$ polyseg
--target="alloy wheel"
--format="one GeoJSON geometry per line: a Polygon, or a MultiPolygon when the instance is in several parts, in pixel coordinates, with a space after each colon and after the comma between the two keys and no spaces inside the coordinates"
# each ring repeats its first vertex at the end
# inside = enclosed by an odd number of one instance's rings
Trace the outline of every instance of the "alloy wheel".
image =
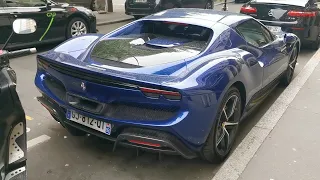
{"type": "Polygon", "coordinates": [[[239,98],[237,95],[233,95],[229,97],[229,98],[226,102],[223,108],[219,119],[218,120],[218,125],[216,131],[216,142],[215,142],[217,153],[218,153],[222,156],[226,155],[229,151],[234,141],[238,126],[239,126],[239,121],[241,113],[241,107],[240,103],[239,98]]]}
{"type": "Polygon", "coordinates": [[[80,21],[76,21],[72,24],[71,29],[71,36],[73,37],[82,35],[87,34],[87,28],[85,24],[83,23],[85,22],[80,21]]]}
{"type": "Polygon", "coordinates": [[[289,80],[291,80],[293,76],[297,60],[297,57],[298,53],[297,48],[294,48],[291,56],[290,59],[288,67],[287,78],[289,80]]]}

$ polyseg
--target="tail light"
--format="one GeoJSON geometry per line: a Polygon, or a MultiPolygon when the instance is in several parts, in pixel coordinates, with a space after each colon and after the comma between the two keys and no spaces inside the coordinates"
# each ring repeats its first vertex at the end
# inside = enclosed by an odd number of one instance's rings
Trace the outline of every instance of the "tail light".
{"type": "Polygon", "coordinates": [[[310,12],[296,11],[289,11],[288,14],[288,16],[293,17],[314,17],[316,16],[316,12],[310,12]]]}
{"type": "Polygon", "coordinates": [[[240,13],[241,11],[241,13],[250,14],[256,14],[257,13],[257,9],[253,7],[249,6],[245,6],[247,7],[241,7],[240,13]]]}
{"type": "Polygon", "coordinates": [[[38,58],[37,57],[38,67],[38,68],[46,70],[49,66],[49,63],[47,63],[42,60],[38,58]]]}
{"type": "Polygon", "coordinates": [[[181,98],[181,94],[179,92],[169,91],[162,90],[156,89],[147,88],[143,87],[140,87],[141,92],[145,95],[152,98],[160,98],[160,96],[162,96],[166,98],[166,99],[173,100],[180,100],[181,98]]]}

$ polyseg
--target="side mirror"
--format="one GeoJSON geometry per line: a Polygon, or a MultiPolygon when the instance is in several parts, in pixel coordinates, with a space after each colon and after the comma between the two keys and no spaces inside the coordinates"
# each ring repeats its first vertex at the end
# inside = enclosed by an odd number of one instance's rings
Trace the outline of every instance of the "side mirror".
{"type": "Polygon", "coordinates": [[[35,20],[31,19],[16,19],[13,23],[12,28],[13,26],[13,31],[17,34],[30,34],[35,32],[37,28],[37,24],[36,24],[35,20]]]}
{"type": "Polygon", "coordinates": [[[296,42],[296,36],[292,34],[288,33],[284,35],[284,42],[287,44],[292,44],[296,42]]]}

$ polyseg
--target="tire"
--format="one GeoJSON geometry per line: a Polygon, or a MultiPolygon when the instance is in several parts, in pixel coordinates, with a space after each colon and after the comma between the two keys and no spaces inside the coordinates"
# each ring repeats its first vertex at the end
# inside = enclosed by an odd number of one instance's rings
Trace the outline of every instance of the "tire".
{"type": "Polygon", "coordinates": [[[295,68],[298,56],[298,49],[296,44],[292,51],[292,53],[290,57],[288,66],[285,72],[280,81],[280,85],[285,87],[289,85],[291,83],[295,68]]]}
{"type": "Polygon", "coordinates": [[[86,34],[89,32],[89,28],[85,20],[81,18],[77,17],[72,19],[71,20],[68,24],[67,29],[67,35],[66,35],[68,39],[72,37],[74,37],[86,34]],[[74,30],[76,32],[71,32],[74,30]]]}
{"type": "Polygon", "coordinates": [[[211,3],[213,2],[209,0],[206,4],[205,9],[214,9],[214,3],[211,3]]]}
{"type": "Polygon", "coordinates": [[[216,117],[214,119],[214,124],[203,148],[200,154],[203,160],[213,163],[219,163],[225,160],[229,154],[234,142],[238,129],[239,123],[241,116],[241,96],[239,91],[236,87],[231,87],[226,93],[221,102],[218,109],[216,117]],[[225,117],[229,116],[229,120],[223,121],[223,117],[227,118],[225,117]],[[222,145],[225,146],[224,151],[221,151],[220,148],[222,145]],[[231,106],[234,111],[233,112],[229,110],[231,106]],[[227,144],[227,146],[223,145],[222,142],[227,144]],[[225,140],[228,139],[228,142],[225,140]],[[234,107],[234,103],[236,103],[234,107]]]}

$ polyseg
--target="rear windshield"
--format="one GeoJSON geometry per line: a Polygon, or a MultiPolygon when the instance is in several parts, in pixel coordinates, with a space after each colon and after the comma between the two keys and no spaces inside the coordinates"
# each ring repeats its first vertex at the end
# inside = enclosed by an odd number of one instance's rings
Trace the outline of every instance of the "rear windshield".
{"type": "MultiPolygon", "coordinates": [[[[144,21],[140,21],[126,28],[120,32],[112,36],[102,40],[96,45],[92,52],[91,56],[101,63],[106,64],[110,61],[127,62],[130,57],[132,59],[128,62],[132,62],[133,57],[137,61],[139,65],[144,64],[148,64],[142,62],[142,58],[138,57],[144,57],[144,62],[148,56],[155,57],[160,57],[164,58],[164,53],[172,53],[172,55],[176,54],[178,56],[177,52],[186,52],[180,58],[186,58],[198,54],[206,48],[212,35],[212,30],[204,27],[193,25],[173,22],[155,21],[146,20],[144,21]]],[[[170,57],[162,62],[148,63],[150,65],[159,64],[179,60],[178,58],[170,57]]],[[[156,61],[151,59],[150,59],[150,61],[156,61]]]]}

